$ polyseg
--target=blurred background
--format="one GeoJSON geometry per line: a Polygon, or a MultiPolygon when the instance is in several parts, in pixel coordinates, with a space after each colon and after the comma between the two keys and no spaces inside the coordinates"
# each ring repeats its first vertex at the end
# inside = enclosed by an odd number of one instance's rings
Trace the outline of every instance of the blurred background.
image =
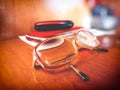
{"type": "Polygon", "coordinates": [[[114,42],[113,36],[117,41],[119,47],[120,35],[120,19],[119,21],[120,15],[120,11],[119,7],[120,3],[120,0],[0,0],[0,40],[6,40],[18,37],[20,35],[24,35],[29,32],[32,31],[34,31],[34,23],[41,21],[52,20],[71,20],[74,22],[74,26],[80,26],[84,27],[88,29],[92,32],[97,36],[104,35],[105,37],[105,41],[104,39],[103,42],[108,43],[109,42],[108,38],[106,38],[107,35],[115,35],[110,37],[114,42]]]}

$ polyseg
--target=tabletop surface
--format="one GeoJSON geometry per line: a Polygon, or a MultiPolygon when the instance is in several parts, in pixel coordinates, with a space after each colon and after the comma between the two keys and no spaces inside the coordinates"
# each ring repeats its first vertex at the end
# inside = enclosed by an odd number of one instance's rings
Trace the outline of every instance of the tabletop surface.
{"type": "Polygon", "coordinates": [[[0,42],[0,67],[1,65],[0,72],[0,89],[3,90],[7,89],[18,90],[32,90],[59,90],[82,90],[86,89],[91,90],[98,89],[96,90],[107,89],[105,90],[120,88],[119,86],[120,78],[120,48],[113,47],[107,48],[108,52],[100,50],[92,50],[92,51],[85,49],[80,50],[78,55],[74,61],[78,61],[77,62],[74,66],[89,76],[89,80],[87,81],[83,81],[77,74],[72,71],[72,69],[68,68],[60,72],[50,72],[43,69],[34,69],[32,66],[32,52],[34,47],[28,45],[20,40],[20,39],[17,38],[15,39],[3,41],[0,42]]]}

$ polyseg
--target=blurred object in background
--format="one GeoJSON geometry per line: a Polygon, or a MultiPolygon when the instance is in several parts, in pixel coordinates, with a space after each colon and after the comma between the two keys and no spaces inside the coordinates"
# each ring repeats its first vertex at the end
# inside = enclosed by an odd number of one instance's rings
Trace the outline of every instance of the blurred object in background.
{"type": "Polygon", "coordinates": [[[115,29],[115,28],[118,23],[118,18],[114,15],[114,11],[112,9],[108,4],[108,2],[107,4],[108,0],[104,0],[103,2],[103,0],[99,0],[94,7],[93,6],[91,13],[92,11],[92,20],[91,27],[96,29],[105,30],[111,30],[115,29]]]}
{"type": "Polygon", "coordinates": [[[89,4],[91,11],[92,17],[91,24],[91,28],[93,29],[90,29],[91,31],[92,32],[99,37],[100,36],[102,36],[102,38],[100,38],[101,43],[101,47],[107,48],[111,47],[115,45],[116,47],[120,47],[120,11],[119,7],[120,3],[120,0],[87,0],[87,1],[90,5],[89,4]]]}

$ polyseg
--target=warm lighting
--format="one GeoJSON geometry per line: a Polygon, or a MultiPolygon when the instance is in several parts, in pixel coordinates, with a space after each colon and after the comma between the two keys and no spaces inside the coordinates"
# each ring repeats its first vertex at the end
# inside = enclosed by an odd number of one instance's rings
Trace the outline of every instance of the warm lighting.
{"type": "Polygon", "coordinates": [[[63,13],[63,14],[70,10],[71,9],[75,7],[79,7],[83,5],[83,0],[48,0],[48,3],[50,7],[54,8],[54,10],[57,10],[61,12],[59,13],[63,13]]]}
{"type": "Polygon", "coordinates": [[[46,0],[47,6],[49,10],[50,12],[51,10],[50,14],[52,13],[56,19],[68,19],[73,21],[74,23],[75,24],[73,25],[80,26],[87,28],[91,28],[90,27],[91,20],[90,9],[85,0],[47,0],[47,2],[46,0]]]}

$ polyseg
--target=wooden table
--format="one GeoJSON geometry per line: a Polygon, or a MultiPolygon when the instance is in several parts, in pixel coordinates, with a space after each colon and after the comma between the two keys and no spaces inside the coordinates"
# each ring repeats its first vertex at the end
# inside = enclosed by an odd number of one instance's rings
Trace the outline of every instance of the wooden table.
{"type": "Polygon", "coordinates": [[[44,90],[82,90],[86,89],[91,90],[97,89],[95,90],[101,90],[105,89],[107,90],[112,89],[117,90],[115,89],[120,88],[119,84],[120,82],[120,48],[114,47],[115,46],[108,48],[108,52],[103,52],[96,50],[91,51],[89,50],[83,50],[79,52],[79,54],[75,60],[79,60],[79,62],[74,66],[85,73],[89,76],[89,81],[84,81],[75,73],[70,69],[69,68],[57,73],[48,72],[42,69],[37,69],[32,68],[32,53],[33,47],[28,45],[20,40],[20,39],[17,38],[15,39],[3,41],[0,42],[0,89],[1,90],[9,89],[14,90],[32,90],[30,89],[37,90],[35,89],[44,90]]]}

